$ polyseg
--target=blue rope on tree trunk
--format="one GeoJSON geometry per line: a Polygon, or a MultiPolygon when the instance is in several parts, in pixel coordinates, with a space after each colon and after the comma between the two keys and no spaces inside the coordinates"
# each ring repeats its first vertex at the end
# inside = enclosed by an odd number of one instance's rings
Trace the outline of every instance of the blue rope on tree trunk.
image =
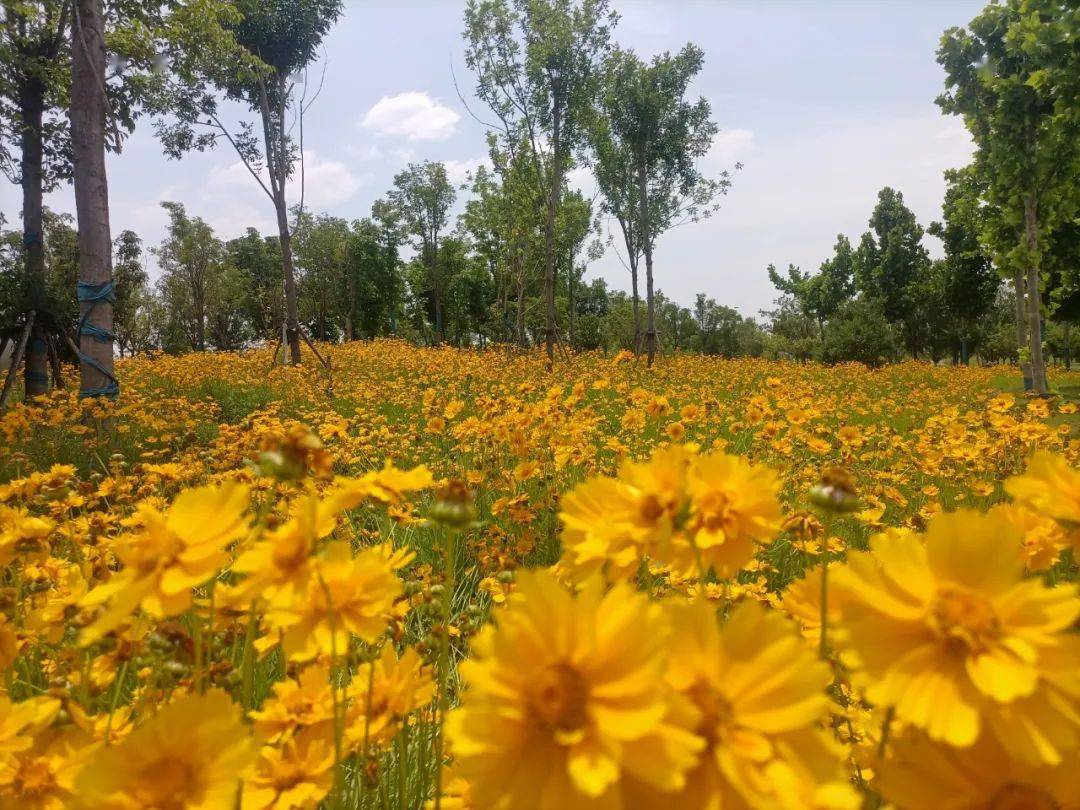
{"type": "MultiPolygon", "coordinates": [[[[77,285],[77,297],[80,302],[91,304],[81,316],[78,326],[78,334],[88,336],[99,342],[111,345],[116,336],[112,332],[90,323],[89,318],[94,308],[101,302],[115,303],[115,288],[111,279],[100,284],[95,284],[79,281],[77,285]]],[[[109,379],[105,385],[80,391],[80,398],[104,396],[114,398],[120,393],[119,382],[111,372],[90,356],[77,349],[79,360],[95,369],[109,379]]]]}

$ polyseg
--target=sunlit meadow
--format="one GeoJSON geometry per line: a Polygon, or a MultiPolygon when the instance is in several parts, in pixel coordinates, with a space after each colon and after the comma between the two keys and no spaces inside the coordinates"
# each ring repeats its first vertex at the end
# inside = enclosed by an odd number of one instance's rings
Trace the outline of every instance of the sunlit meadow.
{"type": "MultiPolygon", "coordinates": [[[[1080,808],[1080,600],[1076,585],[1080,522],[1080,424],[1069,396],[1031,399],[1009,392],[1014,370],[904,364],[877,369],[673,355],[649,370],[629,355],[577,354],[547,373],[540,354],[415,348],[393,340],[328,346],[330,366],[272,367],[268,350],[122,360],[123,397],[85,406],[65,390],[0,415],[0,561],[4,566],[0,631],[0,808],[856,808],[1080,808]]],[[[1080,374],[1057,373],[1051,385],[1075,392],[1080,374]]]]}

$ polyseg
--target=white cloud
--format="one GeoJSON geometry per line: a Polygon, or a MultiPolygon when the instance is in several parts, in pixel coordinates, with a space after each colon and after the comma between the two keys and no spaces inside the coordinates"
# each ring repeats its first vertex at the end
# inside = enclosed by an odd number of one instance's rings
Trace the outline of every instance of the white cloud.
{"type": "Polygon", "coordinates": [[[467,181],[470,174],[474,174],[482,166],[487,162],[482,158],[470,158],[462,160],[448,160],[444,162],[449,180],[454,186],[459,186],[467,181]]]}
{"type": "MultiPolygon", "coordinates": [[[[354,196],[363,184],[363,178],[355,176],[344,163],[330,159],[323,159],[309,149],[305,154],[304,178],[305,204],[317,207],[330,207],[346,202],[354,196]]],[[[206,188],[216,196],[221,193],[251,189],[265,198],[248,169],[240,160],[224,166],[218,165],[211,168],[207,179],[206,188]]],[[[300,170],[298,165],[290,179],[288,190],[291,202],[298,201],[300,192],[300,170]]],[[[261,173],[264,183],[268,184],[268,179],[265,170],[261,173]]]]}
{"type": "Polygon", "coordinates": [[[566,178],[566,184],[568,188],[578,190],[589,195],[591,195],[595,188],[595,181],[592,170],[586,166],[577,166],[568,172],[566,178]]]}
{"type": "Polygon", "coordinates": [[[456,125],[460,118],[458,113],[430,97],[426,92],[411,91],[381,98],[366,114],[360,122],[362,127],[383,136],[403,136],[409,141],[435,141],[448,139],[456,133],[456,125]]]}
{"type": "Polygon", "coordinates": [[[721,130],[714,138],[710,149],[709,156],[712,160],[724,165],[736,163],[747,153],[753,151],[756,147],[755,133],[750,129],[736,128],[728,130],[721,130]]]}
{"type": "MultiPolygon", "coordinates": [[[[363,184],[362,179],[355,176],[343,163],[333,160],[323,160],[311,152],[305,152],[305,197],[308,204],[318,207],[330,207],[346,202],[354,196],[363,184]]],[[[298,197],[299,191],[298,177],[293,180],[294,197],[298,197]]]]}

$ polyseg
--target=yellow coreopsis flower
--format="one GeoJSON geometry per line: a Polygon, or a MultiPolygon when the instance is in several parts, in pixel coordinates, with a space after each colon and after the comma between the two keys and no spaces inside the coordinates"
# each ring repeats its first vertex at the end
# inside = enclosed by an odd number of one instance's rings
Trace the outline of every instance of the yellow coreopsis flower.
{"type": "Polygon", "coordinates": [[[872,543],[872,552],[850,554],[847,568],[838,569],[834,585],[845,594],[841,606],[846,634],[838,638],[859,660],[858,681],[872,704],[895,707],[897,718],[927,732],[932,739],[960,747],[972,745],[987,724],[1016,756],[1053,764],[1080,744],[1080,690],[1075,671],[1080,668],[1080,639],[1066,632],[1080,614],[1080,602],[1074,585],[1048,589],[1039,579],[1025,579],[1017,554],[1021,537],[1015,526],[995,516],[965,510],[941,514],[931,521],[923,543],[893,535],[879,535],[872,543]]]}
{"type": "Polygon", "coordinates": [[[667,681],[698,710],[699,720],[695,730],[707,743],[698,765],[689,773],[686,788],[670,806],[712,810],[740,807],[858,808],[858,795],[846,784],[841,751],[817,726],[829,714],[830,702],[826,690],[833,677],[829,666],[822,662],[787,619],[755,602],[743,602],[722,627],[714,610],[706,601],[701,600],[669,607],[675,632],[668,648],[667,681]]]}
{"type": "Polygon", "coordinates": [[[974,808],[999,808],[1011,810],[1051,810],[1080,807],[1080,759],[1076,755],[1056,766],[1033,764],[1012,757],[992,735],[984,735],[971,747],[957,748],[936,742],[910,728],[890,744],[889,755],[874,764],[877,777],[874,786],[899,810],[921,810],[928,807],[937,810],[970,810],[974,808]]]}
{"type": "Polygon", "coordinates": [[[313,663],[305,669],[295,678],[287,678],[274,684],[272,688],[272,696],[265,700],[260,709],[249,712],[256,730],[264,739],[273,740],[291,735],[295,731],[312,727],[328,727],[333,718],[334,702],[330,679],[330,667],[313,663]]]}
{"type": "Polygon", "coordinates": [[[50,727],[36,734],[30,747],[0,759],[0,807],[16,807],[22,810],[64,810],[72,805],[75,780],[95,746],[93,739],[76,727],[69,725],[65,727],[50,727]]]}
{"type": "Polygon", "coordinates": [[[338,510],[314,493],[309,493],[293,504],[291,516],[286,522],[267,533],[266,537],[242,553],[232,565],[232,570],[246,577],[236,587],[229,590],[225,600],[231,603],[246,605],[257,599],[286,608],[300,598],[312,582],[311,570],[313,553],[319,540],[332,533],[337,525],[338,510]]]}
{"type": "Polygon", "coordinates": [[[562,539],[564,551],[562,566],[578,581],[603,568],[612,580],[626,579],[635,575],[643,557],[655,554],[658,545],[669,540],[686,500],[686,472],[690,457],[686,447],[674,446],[654,453],[648,462],[624,462],[617,478],[591,478],[563,497],[559,516],[563,524],[562,539]]]}
{"type": "Polygon", "coordinates": [[[279,747],[265,745],[243,786],[241,810],[313,810],[329,792],[333,785],[334,750],[331,736],[309,728],[294,737],[287,738],[279,747]]]}
{"type": "Polygon", "coordinates": [[[0,761],[13,752],[26,750],[32,746],[34,735],[53,721],[61,706],[61,701],[50,697],[38,697],[19,702],[13,702],[5,695],[0,695],[0,761]]]}
{"type": "Polygon", "coordinates": [[[295,600],[290,606],[270,606],[265,619],[272,632],[256,641],[256,647],[263,652],[280,642],[285,653],[291,660],[304,661],[320,655],[343,655],[348,651],[350,635],[355,635],[370,644],[386,629],[388,614],[403,587],[395,571],[408,562],[410,556],[394,553],[385,545],[366,548],[353,558],[348,542],[333,542],[320,554],[312,568],[312,582],[304,591],[304,598],[295,600]]]}
{"type": "Polygon", "coordinates": [[[107,603],[104,612],[83,632],[82,643],[89,643],[115,629],[139,608],[154,618],[176,616],[190,608],[193,600],[192,589],[210,579],[229,559],[224,548],[247,532],[248,485],[233,481],[217,486],[208,486],[183,491],[164,513],[146,505],[140,507],[138,516],[141,526],[136,532],[121,539],[115,553],[124,567],[106,582],[90,591],[80,602],[83,607],[94,607],[107,603]]]}
{"type": "Polygon", "coordinates": [[[713,453],[694,458],[688,473],[687,485],[691,500],[690,516],[686,526],[687,537],[692,549],[681,543],[675,545],[675,555],[671,562],[689,571],[697,562],[697,554],[706,570],[712,569],[722,578],[729,578],[750,561],[754,554],[757,543],[772,539],[782,526],[782,515],[777,497],[780,485],[776,474],[767,467],[752,464],[742,457],[723,453],[713,453]]]}
{"type": "Polygon", "coordinates": [[[1074,531],[1073,536],[1080,551],[1080,470],[1073,468],[1063,456],[1041,451],[1031,456],[1025,474],[1008,479],[1005,485],[1006,491],[1017,501],[1031,509],[1062,523],[1074,531]]]}
{"type": "Polygon", "coordinates": [[[486,628],[473,644],[473,656],[460,664],[466,687],[460,707],[449,714],[446,725],[459,774],[468,781],[476,806],[502,809],[642,808],[622,795],[628,783],[640,781],[666,793],[681,789],[704,741],[671,721],[674,697],[662,679],[669,629],[661,607],[622,583],[604,595],[596,579],[575,599],[548,572],[522,573],[518,589],[498,615],[498,626],[486,628]]]}
{"type": "Polygon", "coordinates": [[[231,810],[235,805],[240,778],[257,755],[256,745],[242,720],[240,710],[222,690],[212,690],[205,695],[184,697],[168,705],[116,745],[99,749],[76,780],[75,802],[78,807],[97,810],[140,810],[144,808],[172,808],[176,810],[231,810]]]}
{"type": "Polygon", "coordinates": [[[378,660],[372,663],[373,671],[367,672],[365,667],[353,681],[350,707],[346,716],[345,733],[349,746],[354,750],[363,752],[365,746],[386,743],[397,733],[401,719],[417,708],[430,704],[434,696],[435,688],[430,672],[423,664],[423,660],[414,648],[407,648],[399,659],[391,644],[387,644],[378,660]]]}

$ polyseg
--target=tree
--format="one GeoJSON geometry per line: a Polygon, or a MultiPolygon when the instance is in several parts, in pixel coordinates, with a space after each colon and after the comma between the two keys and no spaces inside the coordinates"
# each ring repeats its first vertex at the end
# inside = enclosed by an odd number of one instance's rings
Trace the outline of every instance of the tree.
{"type": "MultiPolygon", "coordinates": [[[[710,119],[711,109],[704,97],[692,103],[685,98],[689,85],[703,67],[703,51],[689,44],[675,56],[665,53],[646,64],[630,51],[614,50],[606,67],[601,100],[602,117],[594,129],[599,155],[614,155],[629,171],[616,173],[632,184],[636,197],[636,236],[645,260],[646,278],[647,327],[645,334],[649,366],[653,362],[656,345],[656,313],[653,272],[653,253],[658,236],[676,223],[707,215],[715,197],[726,190],[731,182],[725,172],[718,181],[705,178],[697,168],[697,160],[708,152],[718,128],[710,119]]],[[[621,206],[629,195],[618,191],[612,207],[621,206]]]]}
{"type": "Polygon", "coordinates": [[[411,164],[394,178],[394,188],[388,195],[391,202],[397,209],[404,227],[416,240],[415,245],[426,273],[425,291],[431,298],[431,306],[435,332],[439,339],[447,338],[444,311],[446,284],[444,273],[446,265],[439,260],[439,236],[448,223],[450,209],[456,198],[456,193],[447,176],[445,164],[426,161],[420,164],[411,164]]]}
{"type": "Polygon", "coordinates": [[[255,228],[248,228],[243,236],[226,242],[227,263],[241,272],[245,278],[245,285],[249,292],[244,301],[245,318],[254,334],[260,336],[279,334],[283,320],[283,286],[282,263],[278,239],[274,236],[263,237],[255,228]]]}
{"type": "Polygon", "coordinates": [[[176,119],[158,121],[158,130],[169,156],[177,158],[189,149],[209,149],[221,139],[228,141],[275,208],[284,285],[286,337],[293,365],[301,362],[298,302],[289,217],[287,187],[299,161],[301,172],[300,208],[303,209],[303,115],[318,93],[309,99],[306,80],[300,98],[296,98],[298,80],[315,60],[323,40],[341,13],[342,0],[240,0],[235,4],[240,14],[226,24],[238,48],[229,49],[230,40],[224,39],[217,65],[201,64],[185,74],[186,81],[170,105],[176,119]],[[230,131],[219,115],[219,91],[228,99],[242,102],[258,116],[259,135],[253,122],[244,121],[237,132],[230,131]],[[297,142],[292,138],[291,114],[299,125],[297,142]]]}
{"type": "Polygon", "coordinates": [[[1032,387],[1037,394],[1047,393],[1042,344],[1042,318],[1041,275],[1047,234],[1074,216],[1078,203],[1078,173],[1080,169],[1080,108],[1073,102],[1080,91],[1080,54],[1075,47],[1080,21],[1071,5],[1044,0],[1010,0],[988,6],[966,28],[951,28],[944,33],[937,57],[946,74],[946,90],[936,101],[945,113],[962,116],[976,146],[972,170],[984,186],[984,198],[996,220],[983,230],[1000,270],[1012,279],[1018,310],[1018,337],[1031,366],[1032,387]]]}
{"type": "Polygon", "coordinates": [[[123,230],[114,243],[114,287],[115,291],[114,314],[114,328],[121,357],[127,352],[131,354],[135,352],[137,320],[147,286],[148,277],[143,264],[142,240],[132,230],[123,230]]]}
{"type": "Polygon", "coordinates": [[[470,0],[466,8],[466,61],[477,77],[476,93],[498,117],[506,148],[512,151],[524,143],[533,163],[545,209],[543,294],[545,342],[549,368],[553,365],[555,335],[555,288],[557,263],[556,222],[566,172],[573,151],[584,144],[587,123],[596,93],[599,66],[609,47],[610,31],[618,18],[608,7],[608,0],[470,0]]]}
{"type": "Polygon", "coordinates": [[[604,245],[597,239],[587,245],[590,236],[598,232],[599,224],[592,216],[592,203],[580,191],[574,190],[565,193],[560,205],[556,231],[558,238],[557,250],[560,266],[565,269],[562,277],[566,279],[567,302],[567,340],[572,345],[574,341],[575,300],[576,293],[589,262],[601,257],[604,245]]]}
{"type": "Polygon", "coordinates": [[[952,331],[958,336],[960,362],[967,364],[971,347],[977,339],[978,324],[993,303],[1001,282],[993,266],[991,257],[980,241],[980,208],[977,190],[970,170],[952,170],[945,173],[948,185],[943,206],[943,222],[933,222],[927,231],[942,240],[946,258],[934,264],[933,275],[952,331]]]}
{"type": "Polygon", "coordinates": [[[24,311],[35,311],[35,319],[27,346],[24,389],[27,400],[49,390],[45,293],[45,256],[42,194],[53,189],[70,174],[69,142],[62,112],[69,85],[65,55],[71,12],[70,3],[57,0],[38,2],[4,2],[0,9],[0,164],[8,178],[22,188],[22,250],[24,269],[24,311]]]}
{"type": "Polygon", "coordinates": [[[869,220],[871,230],[864,234],[855,256],[854,274],[857,286],[863,295],[879,301],[885,317],[890,323],[899,324],[906,347],[913,356],[918,356],[923,346],[920,317],[917,304],[919,287],[928,277],[931,265],[929,255],[922,243],[924,232],[912,212],[905,204],[901,192],[885,186],[878,194],[878,201],[869,220]]]}
{"type": "Polygon", "coordinates": [[[323,341],[335,337],[342,312],[340,290],[344,285],[349,225],[344,219],[321,214],[315,216],[298,211],[295,227],[296,257],[302,283],[301,304],[303,318],[310,326],[316,338],[323,341]]]}
{"type": "Polygon", "coordinates": [[[894,328],[887,316],[881,298],[865,297],[845,303],[836,314],[824,338],[822,350],[824,361],[831,363],[854,361],[873,367],[895,360],[899,350],[898,342],[894,328]]]}
{"type": "Polygon", "coordinates": [[[171,320],[178,325],[190,349],[201,351],[207,348],[207,326],[214,294],[224,288],[217,281],[224,269],[226,253],[224,244],[214,236],[212,228],[200,218],[188,216],[182,203],[166,202],[161,205],[169,212],[170,222],[166,238],[156,252],[162,271],[162,277],[159,286],[171,320]]]}
{"type": "Polygon", "coordinates": [[[78,336],[81,374],[80,397],[116,396],[120,390],[114,374],[113,341],[112,243],[110,230],[109,203],[105,158],[106,92],[106,56],[102,0],[74,0],[75,20],[72,26],[71,100],[70,113],[73,179],[78,226],[80,327],[78,336]]]}

